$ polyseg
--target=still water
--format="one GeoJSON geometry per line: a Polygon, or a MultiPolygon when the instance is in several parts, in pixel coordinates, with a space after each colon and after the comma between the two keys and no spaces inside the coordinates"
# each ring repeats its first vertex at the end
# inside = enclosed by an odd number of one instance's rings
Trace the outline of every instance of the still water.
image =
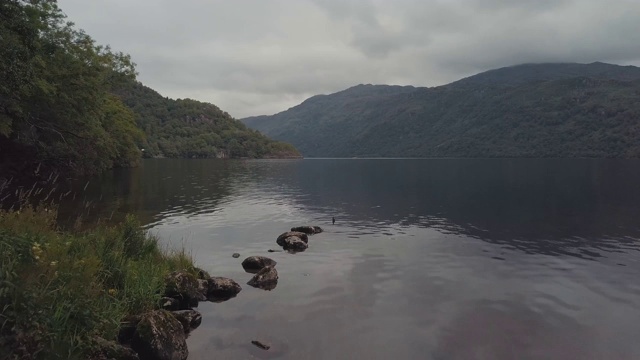
{"type": "Polygon", "coordinates": [[[61,205],[61,218],[74,216],[82,208],[88,218],[115,219],[127,212],[137,213],[150,231],[158,235],[168,247],[189,249],[199,265],[213,275],[233,278],[244,287],[237,297],[223,303],[200,303],[203,323],[188,339],[191,359],[640,359],[640,162],[615,160],[566,160],[502,159],[498,160],[318,159],[278,161],[146,160],[141,168],[115,171],[90,181],[76,201],[61,205]],[[276,260],[280,279],[275,290],[265,291],[244,285],[251,277],[239,265],[245,256],[264,255],[276,260]],[[310,237],[308,250],[299,254],[266,251],[277,248],[275,237],[293,226],[305,224],[320,225],[326,232],[310,237]],[[251,345],[250,340],[260,340],[273,346],[267,352],[251,345]],[[238,260],[230,257],[235,251],[242,255],[238,260]]]}

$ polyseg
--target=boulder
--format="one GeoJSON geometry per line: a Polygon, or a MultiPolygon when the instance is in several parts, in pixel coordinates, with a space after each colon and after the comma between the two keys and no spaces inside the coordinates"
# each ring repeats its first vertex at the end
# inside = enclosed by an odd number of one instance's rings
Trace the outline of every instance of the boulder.
{"type": "Polygon", "coordinates": [[[179,309],[186,309],[197,306],[198,301],[201,297],[198,290],[198,283],[195,276],[185,271],[175,271],[166,276],[165,281],[165,292],[164,296],[176,299],[179,301],[179,309]]]}
{"type": "Polygon", "coordinates": [[[236,253],[232,254],[232,257],[235,258],[239,258],[240,256],[240,254],[239,253],[236,253]]]}
{"type": "Polygon", "coordinates": [[[298,226],[300,227],[295,227],[291,228],[292,233],[293,232],[303,232],[303,233],[311,235],[323,232],[323,229],[318,226],[298,226]]]}
{"type": "Polygon", "coordinates": [[[276,266],[277,262],[267,257],[261,256],[252,256],[245,259],[242,263],[244,270],[251,273],[256,273],[262,269],[268,266],[276,266]]]}
{"type": "Polygon", "coordinates": [[[208,272],[204,270],[197,267],[195,267],[194,270],[195,271],[197,275],[197,279],[206,279],[210,278],[210,276],[208,272]]]}
{"type": "Polygon", "coordinates": [[[278,237],[276,241],[278,245],[283,246],[284,242],[285,239],[292,236],[296,236],[297,237],[306,243],[308,242],[308,238],[307,234],[300,232],[296,232],[290,231],[292,232],[286,232],[282,234],[278,237]]]}
{"type": "Polygon", "coordinates": [[[241,291],[241,287],[238,283],[231,279],[222,277],[212,277],[207,280],[207,300],[214,302],[219,302],[228,300],[234,297],[241,291]]]}
{"type": "Polygon", "coordinates": [[[180,310],[171,312],[176,319],[181,323],[186,334],[192,330],[197,328],[201,324],[202,318],[201,314],[195,310],[180,310]]]}
{"type": "Polygon", "coordinates": [[[278,276],[277,270],[272,266],[267,266],[261,270],[252,277],[247,284],[254,287],[259,288],[266,290],[272,290],[277,286],[278,276]]]}
{"type": "Polygon", "coordinates": [[[108,341],[102,338],[95,338],[94,341],[94,345],[92,353],[91,358],[109,360],[140,360],[138,354],[132,349],[119,344],[113,341],[108,341]]]}
{"type": "Polygon", "coordinates": [[[282,245],[284,249],[289,251],[298,252],[306,250],[308,246],[307,242],[305,242],[300,238],[296,236],[289,236],[283,240],[282,245]]]}
{"type": "Polygon", "coordinates": [[[168,297],[162,297],[159,304],[160,308],[166,310],[172,311],[173,310],[179,310],[180,306],[180,301],[176,299],[168,297]]]}
{"type": "MultiPolygon", "coordinates": [[[[203,301],[207,300],[209,285],[208,279],[199,279],[197,280],[198,284],[198,299],[199,301],[203,301]]],[[[177,309],[172,309],[175,310],[179,310],[177,309]]]]}
{"type": "Polygon", "coordinates": [[[169,312],[162,310],[156,310],[143,314],[137,326],[131,344],[132,348],[137,352],[141,360],[185,360],[188,356],[188,351],[186,341],[186,336],[182,324],[169,312]]]}

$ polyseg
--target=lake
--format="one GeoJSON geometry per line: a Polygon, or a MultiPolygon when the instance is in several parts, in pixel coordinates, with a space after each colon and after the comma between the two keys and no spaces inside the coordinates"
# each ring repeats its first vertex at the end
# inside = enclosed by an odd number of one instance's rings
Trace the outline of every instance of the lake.
{"type": "Polygon", "coordinates": [[[79,185],[79,196],[60,205],[60,217],[63,222],[83,211],[86,220],[116,219],[131,211],[169,247],[189,249],[199,265],[213,275],[233,278],[244,287],[237,297],[222,303],[200,303],[203,324],[189,336],[190,359],[534,359],[640,359],[640,161],[625,160],[473,159],[325,159],[244,161],[159,159],[145,161],[139,169],[118,169],[79,185]],[[240,261],[251,255],[266,255],[276,260],[280,278],[276,288],[268,292],[245,285],[252,275],[244,272],[240,261]],[[275,237],[295,225],[320,225],[326,232],[310,237],[308,250],[295,254],[266,251],[277,248],[275,237]],[[250,340],[260,340],[273,346],[268,352],[251,345],[250,340]]]}

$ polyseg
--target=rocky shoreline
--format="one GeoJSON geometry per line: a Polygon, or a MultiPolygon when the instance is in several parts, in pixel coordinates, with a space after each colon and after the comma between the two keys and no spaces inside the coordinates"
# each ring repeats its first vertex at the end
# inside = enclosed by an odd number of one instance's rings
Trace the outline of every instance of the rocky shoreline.
{"type": "MultiPolygon", "coordinates": [[[[186,360],[189,354],[186,342],[187,335],[199,326],[202,320],[201,314],[196,309],[200,301],[221,302],[235,298],[243,288],[231,278],[212,276],[204,270],[196,268],[190,270],[175,271],[166,276],[164,292],[157,309],[126,319],[122,322],[117,341],[97,340],[98,348],[95,358],[101,359],[150,360],[186,360]]],[[[241,265],[246,272],[254,274],[246,285],[265,290],[273,290],[277,285],[279,277],[276,268],[277,262],[267,257],[255,255],[244,259],[241,265]]],[[[324,230],[317,226],[302,226],[293,228],[277,237],[276,243],[289,253],[296,253],[308,249],[309,235],[320,233],[324,230]]],[[[251,338],[250,343],[266,351],[270,349],[270,345],[251,338]]],[[[233,257],[238,258],[237,252],[233,257]]]]}

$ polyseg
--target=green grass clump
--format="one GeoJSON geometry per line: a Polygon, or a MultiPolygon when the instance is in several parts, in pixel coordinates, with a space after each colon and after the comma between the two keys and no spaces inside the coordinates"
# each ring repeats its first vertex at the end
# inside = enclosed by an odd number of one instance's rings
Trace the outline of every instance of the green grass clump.
{"type": "Polygon", "coordinates": [[[109,227],[101,226],[85,232],[61,232],[55,226],[56,212],[42,207],[36,208],[27,206],[18,210],[0,211],[0,359],[85,359],[92,349],[96,336],[110,340],[115,339],[121,322],[128,317],[156,308],[164,289],[164,277],[173,270],[196,271],[190,256],[183,251],[171,252],[161,250],[156,238],[146,233],[134,217],[129,216],[121,225],[109,227]]]}

